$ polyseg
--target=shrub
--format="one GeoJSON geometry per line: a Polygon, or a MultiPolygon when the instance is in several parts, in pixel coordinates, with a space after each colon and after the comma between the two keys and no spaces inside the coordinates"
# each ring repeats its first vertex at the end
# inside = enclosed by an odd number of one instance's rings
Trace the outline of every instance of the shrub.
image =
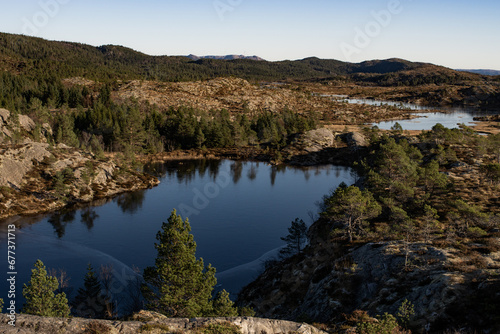
{"type": "Polygon", "coordinates": [[[249,307],[239,307],[238,310],[238,315],[244,317],[254,317],[256,314],[255,310],[253,308],[249,307]]]}
{"type": "Polygon", "coordinates": [[[146,332],[153,331],[157,329],[161,331],[170,332],[170,328],[167,325],[163,324],[151,324],[147,323],[149,324],[144,324],[140,327],[140,331],[142,332],[146,332]]]}
{"type": "Polygon", "coordinates": [[[357,325],[356,330],[356,334],[409,334],[412,332],[403,329],[400,327],[395,317],[390,314],[386,313],[382,316],[377,316],[378,321],[374,322],[362,322],[357,325]]]}
{"type": "Polygon", "coordinates": [[[468,230],[468,234],[472,237],[482,237],[487,235],[487,232],[482,229],[481,228],[476,226],[477,227],[469,227],[468,230]]]}
{"type": "Polygon", "coordinates": [[[111,327],[101,322],[97,321],[91,321],[91,322],[87,324],[85,328],[84,333],[89,334],[106,334],[111,332],[111,327]]]}

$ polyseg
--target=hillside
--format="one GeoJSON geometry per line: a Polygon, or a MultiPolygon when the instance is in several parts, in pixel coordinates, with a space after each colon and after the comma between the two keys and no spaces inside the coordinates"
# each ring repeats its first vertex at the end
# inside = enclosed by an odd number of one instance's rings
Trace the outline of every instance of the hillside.
{"type": "Polygon", "coordinates": [[[91,79],[107,80],[118,76],[121,80],[153,78],[163,81],[184,81],[208,79],[223,76],[234,76],[250,80],[266,81],[287,80],[307,80],[330,79],[340,76],[346,76],[355,81],[366,81],[392,85],[394,77],[386,75],[393,73],[401,73],[403,78],[410,80],[414,76],[425,76],[434,71],[434,75],[424,81],[433,82],[437,80],[445,82],[476,81],[490,80],[477,75],[460,72],[431,64],[415,63],[399,59],[376,60],[359,63],[348,63],[336,60],[321,59],[314,57],[293,61],[283,61],[271,62],[253,60],[258,58],[245,59],[239,56],[201,58],[194,56],[187,57],[177,56],[150,56],[122,46],[109,45],[97,47],[77,43],[49,41],[38,38],[0,33],[0,68],[8,71],[33,75],[38,71],[49,72],[53,75],[59,74],[67,77],[82,76],[91,79]]]}

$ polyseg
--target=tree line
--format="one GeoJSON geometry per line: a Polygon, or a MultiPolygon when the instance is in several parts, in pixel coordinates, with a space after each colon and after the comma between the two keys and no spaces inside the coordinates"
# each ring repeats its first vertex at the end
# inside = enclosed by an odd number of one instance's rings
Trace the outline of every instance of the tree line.
{"type": "Polygon", "coordinates": [[[5,72],[0,75],[0,106],[17,113],[26,114],[33,118],[39,126],[45,123],[51,124],[53,130],[52,134],[45,134],[50,142],[88,149],[98,153],[105,151],[122,152],[131,154],[154,153],[179,149],[208,148],[220,148],[268,143],[274,146],[284,146],[291,134],[307,131],[316,127],[316,117],[313,113],[299,114],[287,109],[280,113],[263,112],[255,115],[245,112],[233,116],[226,110],[206,112],[189,107],[169,108],[161,111],[155,106],[132,99],[123,103],[114,103],[110,97],[114,87],[106,84],[96,91],[86,86],[75,86],[67,87],[55,78],[38,78],[33,80],[5,72]]]}

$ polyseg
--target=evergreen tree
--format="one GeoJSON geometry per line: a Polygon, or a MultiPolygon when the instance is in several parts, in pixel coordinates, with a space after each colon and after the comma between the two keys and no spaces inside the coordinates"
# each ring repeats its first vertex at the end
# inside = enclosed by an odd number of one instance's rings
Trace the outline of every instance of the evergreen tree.
{"type": "Polygon", "coordinates": [[[79,141],[77,136],[74,131],[74,121],[72,117],[66,114],[62,113],[58,118],[57,123],[55,134],[56,142],[59,143],[63,143],[69,146],[74,147],[79,147],[79,141]]]}
{"type": "Polygon", "coordinates": [[[106,318],[106,313],[108,301],[103,294],[100,281],[90,263],[88,266],[87,273],[84,279],[84,286],[78,289],[78,293],[73,302],[74,312],[77,316],[87,318],[100,318],[98,319],[106,318]]]}
{"type": "Polygon", "coordinates": [[[41,260],[37,260],[35,264],[35,269],[32,269],[32,274],[28,285],[24,284],[23,289],[23,295],[26,299],[26,303],[23,307],[22,312],[28,314],[50,317],[68,317],[70,313],[70,308],[65,293],[60,293],[56,295],[54,292],[58,289],[59,284],[56,278],[48,275],[45,266],[41,260]]]}
{"type": "Polygon", "coordinates": [[[3,311],[3,305],[4,303],[2,298],[0,298],[0,313],[4,312],[3,311]]]}
{"type": "Polygon", "coordinates": [[[367,190],[361,191],[357,186],[352,186],[348,187],[339,187],[332,196],[325,199],[324,207],[325,211],[321,214],[328,218],[332,218],[343,225],[343,230],[348,238],[349,242],[352,242],[354,237],[360,233],[363,230],[366,220],[376,217],[381,214],[381,207],[373,197],[373,195],[367,190]]]}
{"type": "Polygon", "coordinates": [[[291,225],[288,229],[289,234],[285,237],[281,237],[281,240],[285,241],[287,244],[284,248],[280,250],[280,255],[284,257],[300,253],[302,250],[304,245],[307,240],[307,227],[305,223],[302,219],[296,218],[295,221],[292,221],[291,225]]]}
{"type": "Polygon", "coordinates": [[[217,294],[216,298],[212,301],[213,309],[213,316],[222,317],[233,317],[238,316],[238,310],[234,307],[234,303],[230,300],[229,294],[226,290],[222,290],[217,294]]]}
{"type": "Polygon", "coordinates": [[[211,308],[210,301],[213,288],[216,283],[215,270],[211,265],[205,267],[202,259],[195,259],[196,244],[191,233],[191,228],[188,219],[184,220],[173,209],[167,223],[163,223],[161,230],[157,233],[155,247],[158,253],[154,266],[146,268],[143,275],[146,283],[143,287],[143,294],[147,302],[147,308],[172,317],[195,317],[209,313],[211,308]]]}

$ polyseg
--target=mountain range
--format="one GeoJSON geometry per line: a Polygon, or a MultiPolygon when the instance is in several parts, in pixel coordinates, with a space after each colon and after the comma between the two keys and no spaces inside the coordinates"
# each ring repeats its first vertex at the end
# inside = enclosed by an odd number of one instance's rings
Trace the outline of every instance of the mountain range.
{"type": "Polygon", "coordinates": [[[228,60],[246,59],[251,60],[260,61],[264,61],[266,60],[257,56],[253,56],[235,55],[215,56],[211,55],[207,56],[198,56],[191,54],[187,56],[187,57],[193,60],[206,59],[228,60]]]}
{"type": "Polygon", "coordinates": [[[413,62],[396,58],[352,63],[331,59],[322,59],[315,57],[292,61],[266,61],[256,56],[250,57],[236,55],[222,56],[150,56],[123,46],[107,45],[96,47],[79,43],[50,41],[39,38],[4,33],[0,33],[0,70],[20,74],[25,74],[33,78],[39,76],[75,77],[79,76],[98,81],[143,79],[175,82],[205,80],[220,77],[237,77],[252,81],[300,81],[317,82],[342,81],[360,82],[385,86],[415,86],[429,84],[459,84],[472,82],[498,80],[494,77],[459,71],[427,63],[413,62]]]}
{"type": "Polygon", "coordinates": [[[475,69],[477,70],[471,69],[457,69],[457,71],[468,72],[483,75],[495,76],[499,76],[500,75],[500,71],[496,70],[484,69],[475,69]]]}

